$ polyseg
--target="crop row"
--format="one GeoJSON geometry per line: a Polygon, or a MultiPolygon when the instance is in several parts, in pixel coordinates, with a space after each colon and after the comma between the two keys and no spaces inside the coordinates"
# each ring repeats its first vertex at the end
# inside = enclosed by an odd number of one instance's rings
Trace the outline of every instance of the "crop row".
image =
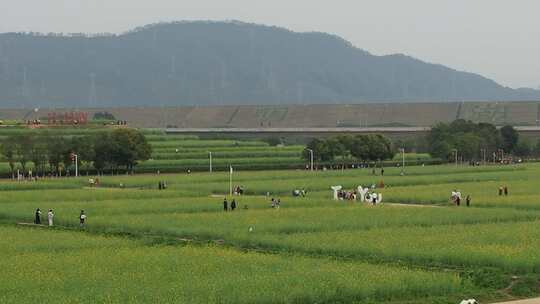
{"type": "Polygon", "coordinates": [[[178,140],[176,141],[154,141],[149,143],[154,147],[159,148],[166,148],[199,147],[207,148],[222,147],[260,147],[268,146],[268,144],[264,142],[252,141],[246,141],[224,140],[178,140]]]}
{"type": "MultiPolygon", "coordinates": [[[[243,158],[266,157],[293,157],[297,159],[301,159],[301,151],[284,150],[274,149],[263,149],[256,151],[221,151],[213,152],[211,156],[215,159],[222,158],[243,158]]],[[[152,158],[156,160],[163,160],[170,159],[168,160],[189,159],[209,159],[209,153],[205,151],[206,152],[190,152],[168,153],[153,153],[152,158]]]]}
{"type": "Polygon", "coordinates": [[[459,278],[456,274],[415,270],[387,266],[290,256],[267,255],[210,247],[191,247],[145,246],[140,242],[65,232],[21,229],[1,227],[0,250],[3,257],[4,272],[11,274],[0,277],[0,303],[22,303],[39,302],[45,299],[54,299],[59,302],[95,303],[146,302],[225,303],[251,303],[312,302],[378,302],[394,298],[415,299],[443,295],[453,297],[472,287],[470,283],[459,278]],[[69,288],[64,284],[69,280],[69,288]]]}

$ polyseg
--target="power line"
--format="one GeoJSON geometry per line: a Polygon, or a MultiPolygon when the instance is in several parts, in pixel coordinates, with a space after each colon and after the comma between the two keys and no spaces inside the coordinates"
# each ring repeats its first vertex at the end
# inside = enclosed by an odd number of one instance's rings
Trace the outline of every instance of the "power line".
{"type": "Polygon", "coordinates": [[[94,73],[89,73],[90,84],[90,88],[88,104],[89,108],[97,107],[97,92],[95,82],[96,74],[94,73]]]}

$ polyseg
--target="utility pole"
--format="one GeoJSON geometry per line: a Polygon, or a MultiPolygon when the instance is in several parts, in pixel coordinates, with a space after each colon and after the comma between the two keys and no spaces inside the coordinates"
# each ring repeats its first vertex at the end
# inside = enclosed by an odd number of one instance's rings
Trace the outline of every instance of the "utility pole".
{"type": "Polygon", "coordinates": [[[75,164],[75,176],[77,177],[79,176],[78,167],[78,155],[74,153],[71,153],[71,159],[75,164]]]}
{"type": "Polygon", "coordinates": [[[209,153],[209,172],[211,173],[213,172],[212,161],[212,153],[211,151],[207,152],[209,153]]]}
{"type": "Polygon", "coordinates": [[[310,170],[313,171],[314,167],[313,162],[314,164],[314,157],[313,153],[314,153],[312,149],[310,149],[306,148],[306,151],[307,149],[310,153],[310,170]]]}
{"type": "Polygon", "coordinates": [[[404,175],[405,173],[405,148],[400,148],[400,149],[402,153],[402,166],[401,175],[404,175]]]}
{"type": "Polygon", "coordinates": [[[481,156],[483,161],[483,165],[486,165],[487,161],[487,149],[483,148],[485,149],[481,149],[482,154],[481,156]]]}
{"type": "Polygon", "coordinates": [[[88,102],[88,106],[92,108],[97,106],[97,97],[95,79],[96,79],[96,75],[95,73],[91,73],[89,74],[90,84],[90,89],[88,102]]]}
{"type": "Polygon", "coordinates": [[[229,171],[230,175],[229,182],[230,195],[232,198],[233,192],[232,180],[233,172],[233,168],[231,164],[230,166],[230,173],[229,171]]]}
{"type": "Polygon", "coordinates": [[[453,153],[454,151],[455,159],[455,165],[457,168],[458,164],[458,150],[456,149],[452,149],[453,153]]]}

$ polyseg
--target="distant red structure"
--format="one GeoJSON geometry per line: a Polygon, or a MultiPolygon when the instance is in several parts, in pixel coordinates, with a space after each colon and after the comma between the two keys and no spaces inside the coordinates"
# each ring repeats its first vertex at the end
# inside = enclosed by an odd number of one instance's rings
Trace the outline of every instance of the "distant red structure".
{"type": "Polygon", "coordinates": [[[48,125],[73,125],[88,124],[88,112],[75,112],[66,112],[62,113],[52,112],[48,113],[48,125]]]}

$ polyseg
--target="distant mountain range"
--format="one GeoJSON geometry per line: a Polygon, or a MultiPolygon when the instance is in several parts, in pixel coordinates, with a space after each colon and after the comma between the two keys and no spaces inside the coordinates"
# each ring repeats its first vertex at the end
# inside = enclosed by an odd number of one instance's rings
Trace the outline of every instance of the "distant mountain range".
{"type": "Polygon", "coordinates": [[[510,89],[479,75],[457,71],[440,65],[426,63],[404,55],[374,56],[339,37],[322,33],[298,33],[279,28],[236,22],[180,22],[150,25],[119,35],[109,35],[10,33],[0,34],[0,107],[66,107],[210,105],[335,104],[350,103],[424,101],[439,102],[453,101],[540,100],[540,91],[532,89],[510,89]]]}

